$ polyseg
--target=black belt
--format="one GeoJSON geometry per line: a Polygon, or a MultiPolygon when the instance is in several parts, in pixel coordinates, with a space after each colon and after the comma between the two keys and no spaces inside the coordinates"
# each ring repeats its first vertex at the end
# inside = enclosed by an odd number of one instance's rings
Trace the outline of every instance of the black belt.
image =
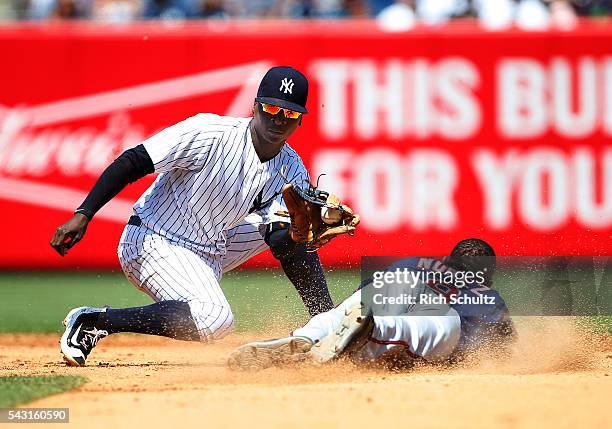
{"type": "Polygon", "coordinates": [[[143,225],[142,224],[142,221],[140,217],[136,215],[133,215],[129,218],[128,225],[139,226],[143,225]]]}

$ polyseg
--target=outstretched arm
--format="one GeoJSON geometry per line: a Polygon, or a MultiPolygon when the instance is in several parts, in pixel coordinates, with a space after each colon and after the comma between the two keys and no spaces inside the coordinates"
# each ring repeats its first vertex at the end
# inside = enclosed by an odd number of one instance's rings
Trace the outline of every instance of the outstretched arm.
{"type": "Polygon", "coordinates": [[[141,144],[124,152],[112,163],[105,169],[84,201],[76,210],[71,218],[66,222],[58,227],[49,244],[62,256],[72,247],[84,236],[88,223],[101,208],[129,184],[155,171],[153,163],[145,147],[141,144]]]}

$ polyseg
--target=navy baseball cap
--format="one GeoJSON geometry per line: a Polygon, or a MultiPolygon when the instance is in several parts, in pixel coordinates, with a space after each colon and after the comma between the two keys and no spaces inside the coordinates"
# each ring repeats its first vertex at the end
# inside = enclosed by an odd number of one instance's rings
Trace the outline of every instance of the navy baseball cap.
{"type": "Polygon", "coordinates": [[[259,86],[256,99],[257,102],[269,104],[281,107],[303,113],[307,113],[306,104],[308,93],[308,80],[300,71],[288,66],[278,66],[270,69],[263,78],[259,86]]]}

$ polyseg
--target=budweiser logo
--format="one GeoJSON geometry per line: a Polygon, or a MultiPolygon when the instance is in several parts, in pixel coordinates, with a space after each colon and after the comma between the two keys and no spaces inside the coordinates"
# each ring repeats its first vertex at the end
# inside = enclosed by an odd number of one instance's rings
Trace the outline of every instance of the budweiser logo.
{"type": "Polygon", "coordinates": [[[17,176],[45,176],[57,172],[66,176],[99,175],[112,159],[125,149],[137,145],[145,138],[146,132],[141,124],[133,124],[127,112],[110,113],[105,127],[100,129],[85,125],[72,130],[65,127],[34,128],[29,125],[28,114],[21,109],[9,111],[5,118],[0,118],[0,169],[4,175],[17,176]]]}
{"type": "MultiPolygon", "coordinates": [[[[22,176],[41,177],[56,173],[66,176],[99,175],[112,159],[127,148],[139,144],[152,130],[147,130],[143,125],[132,120],[130,110],[172,102],[225,90],[238,89],[237,93],[224,114],[232,116],[248,116],[259,81],[271,64],[263,61],[221,69],[90,95],[33,106],[19,106],[11,108],[0,105],[0,198],[70,210],[81,202],[85,194],[81,190],[24,179],[22,176]],[[93,127],[89,125],[67,128],[66,123],[94,118],[98,120],[104,117],[103,126],[93,127]]],[[[100,213],[101,217],[123,221],[133,202],[113,201],[100,213]]]]}

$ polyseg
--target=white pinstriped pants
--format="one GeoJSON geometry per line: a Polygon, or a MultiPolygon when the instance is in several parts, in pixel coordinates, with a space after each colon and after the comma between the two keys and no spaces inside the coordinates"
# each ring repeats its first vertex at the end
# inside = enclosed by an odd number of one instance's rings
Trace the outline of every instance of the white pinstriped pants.
{"type": "Polygon", "coordinates": [[[234,325],[234,317],[229,304],[219,284],[222,274],[238,266],[251,257],[267,248],[260,230],[261,224],[257,223],[257,217],[250,217],[227,233],[226,256],[208,255],[198,254],[174,243],[143,226],[126,225],[119,243],[118,252],[119,261],[127,278],[135,287],[149,295],[156,302],[170,300],[176,300],[188,303],[202,341],[209,342],[223,337],[230,333],[234,325]]]}

